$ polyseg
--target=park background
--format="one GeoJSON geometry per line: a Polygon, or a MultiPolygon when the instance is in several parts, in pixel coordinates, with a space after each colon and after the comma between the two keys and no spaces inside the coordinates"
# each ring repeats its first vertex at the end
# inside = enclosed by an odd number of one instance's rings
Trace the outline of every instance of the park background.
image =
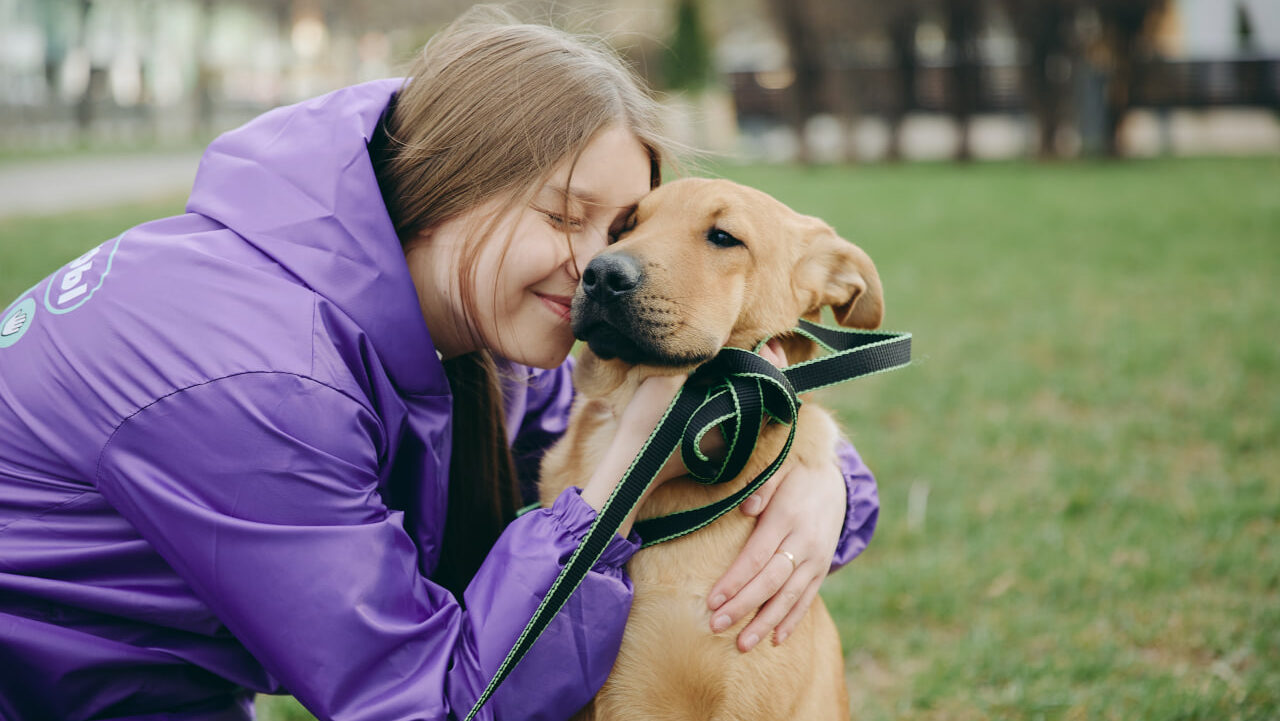
{"type": "MultiPolygon", "coordinates": [[[[887,289],[887,327],[915,333],[916,361],[911,367],[829,391],[825,396],[878,476],[883,504],[877,535],[864,555],[825,583],[823,594],[841,630],[854,719],[1271,719],[1280,717],[1280,234],[1280,5],[1276,0],[597,0],[518,3],[523,16],[604,34],[662,94],[671,130],[698,153],[685,171],[729,177],[764,189],[801,211],[822,217],[875,258],[887,289]]],[[[394,75],[419,45],[471,3],[314,0],[0,0],[0,298],[7,300],[93,244],[143,220],[180,213],[204,142],[261,111],[364,79],[394,75]]],[[[260,719],[309,719],[291,698],[262,698],[260,719]]]]}

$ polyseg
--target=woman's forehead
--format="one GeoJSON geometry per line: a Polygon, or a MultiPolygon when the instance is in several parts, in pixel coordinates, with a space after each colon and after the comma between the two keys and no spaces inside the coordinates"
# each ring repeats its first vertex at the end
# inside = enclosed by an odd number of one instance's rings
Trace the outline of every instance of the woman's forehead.
{"type": "Polygon", "coordinates": [[[649,190],[650,170],[650,155],[633,132],[620,126],[614,126],[598,133],[576,158],[568,160],[552,172],[544,186],[543,192],[558,193],[561,198],[586,205],[618,208],[632,205],[649,190]]]}

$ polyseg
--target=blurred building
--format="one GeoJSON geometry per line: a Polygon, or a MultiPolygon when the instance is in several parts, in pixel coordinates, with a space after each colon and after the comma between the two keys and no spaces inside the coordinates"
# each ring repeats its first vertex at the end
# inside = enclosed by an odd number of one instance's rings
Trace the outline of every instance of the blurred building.
{"type": "Polygon", "coordinates": [[[215,131],[266,108],[363,78],[389,74],[392,57],[388,33],[359,32],[316,2],[217,2],[207,0],[8,0],[0,2],[0,144],[8,146],[59,146],[81,141],[165,143],[215,131]]]}

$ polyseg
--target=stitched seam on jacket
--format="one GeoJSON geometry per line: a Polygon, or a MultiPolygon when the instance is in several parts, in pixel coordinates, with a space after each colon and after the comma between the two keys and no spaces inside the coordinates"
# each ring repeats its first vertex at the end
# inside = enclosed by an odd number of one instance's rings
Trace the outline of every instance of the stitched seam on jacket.
{"type": "Polygon", "coordinates": [[[93,483],[96,490],[101,476],[101,470],[104,457],[119,430],[132,418],[162,401],[186,391],[208,385],[220,381],[247,375],[282,375],[295,377],[329,389],[350,400],[362,408],[378,421],[382,435],[386,437],[386,430],[377,414],[367,405],[345,391],[306,375],[285,371],[243,371],[210,379],[173,390],[140,407],[126,416],[115,426],[100,450],[94,468],[93,483]]]}
{"type": "Polygon", "coordinates": [[[15,523],[23,521],[34,521],[39,519],[50,513],[54,512],[82,498],[91,491],[97,493],[96,489],[86,489],[77,492],[72,496],[42,509],[38,512],[32,515],[15,518],[0,526],[0,533],[2,533],[9,527],[15,523]]]}

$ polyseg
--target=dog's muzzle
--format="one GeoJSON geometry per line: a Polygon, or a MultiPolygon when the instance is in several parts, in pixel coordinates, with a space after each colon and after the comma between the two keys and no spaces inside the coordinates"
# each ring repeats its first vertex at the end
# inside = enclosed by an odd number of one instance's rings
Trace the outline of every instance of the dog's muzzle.
{"type": "Polygon", "coordinates": [[[572,302],[572,327],[575,337],[586,342],[593,352],[604,359],[617,358],[633,364],[652,360],[652,351],[642,339],[647,335],[637,320],[633,301],[644,280],[644,270],[640,261],[633,256],[619,252],[597,255],[583,271],[581,282],[572,302]]]}
{"type": "Polygon", "coordinates": [[[584,270],[572,304],[572,328],[576,338],[585,342],[596,355],[604,359],[619,359],[629,364],[674,367],[696,365],[712,358],[719,349],[719,344],[688,328],[680,314],[679,305],[664,297],[659,290],[661,286],[643,262],[628,253],[615,251],[596,256],[584,270]]]}

